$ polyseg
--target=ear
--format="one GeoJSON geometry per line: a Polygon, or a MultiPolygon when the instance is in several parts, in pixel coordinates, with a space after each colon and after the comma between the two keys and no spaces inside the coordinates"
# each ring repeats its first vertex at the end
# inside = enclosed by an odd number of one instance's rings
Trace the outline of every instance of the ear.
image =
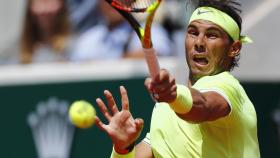
{"type": "Polygon", "coordinates": [[[242,47],[242,43],[239,41],[234,41],[231,46],[228,56],[233,58],[234,57],[238,56],[240,53],[240,51],[242,47]]]}

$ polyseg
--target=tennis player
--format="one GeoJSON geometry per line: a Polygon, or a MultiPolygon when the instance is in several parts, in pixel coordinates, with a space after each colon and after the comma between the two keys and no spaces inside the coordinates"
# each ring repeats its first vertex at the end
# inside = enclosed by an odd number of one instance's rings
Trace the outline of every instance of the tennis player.
{"type": "Polygon", "coordinates": [[[111,138],[114,145],[111,157],[116,158],[189,158],[259,158],[260,156],[257,134],[257,116],[253,105],[240,83],[230,72],[236,66],[240,51],[243,43],[251,42],[250,38],[245,36],[240,35],[242,21],[239,14],[240,12],[238,8],[240,4],[233,0],[200,0],[199,5],[192,15],[189,22],[187,29],[185,46],[187,63],[190,69],[188,85],[180,85],[176,84],[175,79],[169,74],[167,70],[161,70],[155,79],[148,78],[144,84],[157,102],[155,106],[152,114],[150,131],[147,135],[145,139],[135,146],[135,143],[141,132],[143,124],[143,119],[134,119],[129,111],[129,106],[127,93],[124,87],[120,88],[122,99],[122,110],[118,110],[112,95],[108,90],[104,92],[107,100],[109,109],[100,98],[96,100],[102,112],[109,122],[108,126],[104,124],[97,118],[97,126],[108,134],[111,138]]]}

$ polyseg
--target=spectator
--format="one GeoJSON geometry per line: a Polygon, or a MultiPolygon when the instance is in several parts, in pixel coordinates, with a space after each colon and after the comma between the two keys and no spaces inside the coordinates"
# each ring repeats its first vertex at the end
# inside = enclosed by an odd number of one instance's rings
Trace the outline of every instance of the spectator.
{"type": "MultiPolygon", "coordinates": [[[[77,46],[74,50],[74,55],[70,58],[74,61],[80,61],[102,59],[119,59],[125,57],[129,57],[136,58],[143,57],[143,54],[141,44],[136,34],[130,26],[122,16],[114,9],[103,0],[99,0],[97,5],[102,17],[102,22],[87,31],[81,35],[77,42],[77,46]]],[[[152,36],[154,47],[157,51],[159,56],[167,56],[172,54],[172,48],[172,44],[168,37],[167,32],[158,24],[154,24],[152,31],[152,36]]]]}
{"type": "Polygon", "coordinates": [[[98,17],[99,17],[98,13],[96,9],[97,0],[67,0],[69,8],[71,22],[73,27],[74,31],[78,33],[81,33],[94,26],[98,21],[98,17]]]}
{"type": "Polygon", "coordinates": [[[28,0],[27,5],[25,20],[23,26],[23,30],[18,46],[6,50],[6,56],[1,63],[25,63],[23,64],[30,63],[51,62],[60,61],[67,61],[69,56],[70,48],[71,43],[73,38],[71,38],[71,28],[68,17],[68,13],[66,5],[64,0],[28,0]]]}

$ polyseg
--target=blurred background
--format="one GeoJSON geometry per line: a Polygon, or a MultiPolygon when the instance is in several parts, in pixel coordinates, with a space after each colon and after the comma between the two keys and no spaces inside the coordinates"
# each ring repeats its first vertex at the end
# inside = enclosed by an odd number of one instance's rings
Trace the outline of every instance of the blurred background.
{"type": "MultiPolygon", "coordinates": [[[[123,85],[128,89],[132,112],[137,117],[142,117],[145,121],[145,126],[140,139],[144,138],[145,134],[149,129],[149,122],[153,106],[153,102],[144,87],[144,79],[148,74],[140,43],[131,29],[124,20],[106,5],[103,0],[12,0],[6,1],[0,0],[0,67],[1,131],[1,157],[13,158],[24,157],[53,157],[64,158],[69,157],[78,158],[101,157],[109,157],[112,147],[110,140],[104,133],[95,127],[88,129],[76,129],[70,125],[67,116],[67,109],[70,103],[76,100],[83,99],[87,100],[95,106],[95,98],[99,97],[103,98],[103,90],[108,89],[119,97],[119,86],[123,85]]],[[[240,0],[242,7],[243,26],[242,32],[253,39],[253,44],[243,45],[239,66],[232,72],[241,82],[255,106],[258,117],[258,131],[261,154],[262,158],[279,158],[280,154],[280,92],[280,67],[278,47],[280,32],[280,22],[279,18],[280,0],[240,0]]],[[[152,34],[155,48],[160,59],[160,65],[171,72],[179,83],[186,83],[188,76],[188,69],[185,63],[185,53],[184,48],[185,28],[188,16],[185,9],[185,0],[165,0],[157,13],[156,22],[153,27],[152,34]]],[[[101,112],[96,108],[98,116],[101,112]]]]}

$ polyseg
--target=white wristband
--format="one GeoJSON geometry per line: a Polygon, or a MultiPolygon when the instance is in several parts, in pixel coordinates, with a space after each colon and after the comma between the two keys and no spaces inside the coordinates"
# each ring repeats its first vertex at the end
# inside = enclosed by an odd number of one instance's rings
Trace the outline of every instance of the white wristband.
{"type": "Polygon", "coordinates": [[[188,87],[187,87],[183,85],[177,85],[177,96],[174,102],[169,103],[171,108],[177,113],[182,114],[184,114],[190,111],[192,107],[193,103],[193,101],[191,93],[188,87]]]}

